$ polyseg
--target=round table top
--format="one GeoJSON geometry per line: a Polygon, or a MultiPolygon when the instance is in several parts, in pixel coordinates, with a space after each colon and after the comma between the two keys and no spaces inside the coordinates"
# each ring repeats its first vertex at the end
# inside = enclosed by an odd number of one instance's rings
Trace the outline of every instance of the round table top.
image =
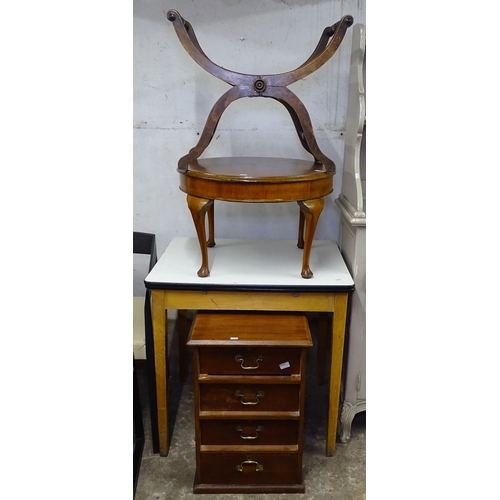
{"type": "Polygon", "coordinates": [[[186,175],[203,177],[221,181],[259,182],[283,182],[284,178],[288,182],[313,180],[319,176],[333,176],[322,163],[317,163],[313,160],[307,160],[288,158],[260,157],[218,157],[216,158],[202,158],[189,163],[186,175]]]}

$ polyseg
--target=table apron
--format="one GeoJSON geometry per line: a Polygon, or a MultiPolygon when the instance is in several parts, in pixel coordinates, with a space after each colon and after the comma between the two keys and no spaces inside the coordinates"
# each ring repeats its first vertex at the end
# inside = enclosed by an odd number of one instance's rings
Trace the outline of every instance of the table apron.
{"type": "MultiPolygon", "coordinates": [[[[192,291],[186,290],[163,290],[165,309],[182,310],[250,310],[273,311],[297,311],[320,312],[334,312],[335,292],[323,293],[263,292],[192,291]]],[[[161,292],[156,289],[153,293],[161,292]]]]}

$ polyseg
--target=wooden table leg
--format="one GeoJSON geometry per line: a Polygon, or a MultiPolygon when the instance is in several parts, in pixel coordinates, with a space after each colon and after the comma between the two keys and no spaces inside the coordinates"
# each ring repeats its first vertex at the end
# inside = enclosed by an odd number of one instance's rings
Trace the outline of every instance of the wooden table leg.
{"type": "Polygon", "coordinates": [[[328,320],[328,312],[318,312],[318,339],[317,356],[318,374],[317,376],[318,384],[325,384],[325,369],[326,359],[328,320]]]}
{"type": "Polygon", "coordinates": [[[166,322],[167,311],[165,307],[165,291],[161,290],[152,290],[152,307],[153,329],[156,378],[157,402],[158,433],[159,437],[159,448],[160,456],[167,456],[169,449],[168,408],[168,354],[167,331],[167,320],[166,322]]]}
{"type": "Polygon", "coordinates": [[[332,325],[331,365],[330,372],[329,399],[326,452],[326,456],[332,456],[335,451],[340,399],[340,393],[342,370],[345,330],[347,313],[348,293],[336,293],[334,296],[334,309],[332,325]]]}

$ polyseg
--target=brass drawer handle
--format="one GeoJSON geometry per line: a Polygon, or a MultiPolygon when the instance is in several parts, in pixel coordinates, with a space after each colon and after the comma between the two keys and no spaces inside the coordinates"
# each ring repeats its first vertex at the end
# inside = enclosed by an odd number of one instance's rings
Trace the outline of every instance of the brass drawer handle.
{"type": "Polygon", "coordinates": [[[257,433],[254,435],[243,436],[243,430],[242,426],[236,426],[236,431],[240,433],[240,437],[245,440],[253,440],[258,438],[259,432],[263,432],[264,428],[263,426],[257,426],[255,432],[257,433]]]}
{"type": "Polygon", "coordinates": [[[249,457],[248,459],[244,461],[240,464],[236,466],[237,471],[242,472],[243,470],[243,465],[255,465],[255,472],[260,472],[264,470],[264,466],[260,464],[249,457]]]}
{"type": "Polygon", "coordinates": [[[258,357],[256,361],[257,361],[257,365],[255,366],[244,366],[244,362],[245,362],[244,358],[240,355],[236,355],[235,360],[236,362],[241,363],[240,367],[246,370],[254,370],[260,367],[259,363],[263,361],[264,361],[264,356],[260,355],[258,357]]]}
{"type": "Polygon", "coordinates": [[[243,401],[243,393],[239,390],[238,389],[235,393],[235,397],[240,399],[241,404],[246,405],[256,405],[259,403],[259,399],[264,397],[265,394],[264,391],[258,391],[256,395],[256,401],[243,401]]]}

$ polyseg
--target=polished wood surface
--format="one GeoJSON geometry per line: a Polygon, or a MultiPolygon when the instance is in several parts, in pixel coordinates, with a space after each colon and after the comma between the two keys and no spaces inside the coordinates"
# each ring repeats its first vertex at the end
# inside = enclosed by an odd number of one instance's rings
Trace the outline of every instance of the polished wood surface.
{"type": "MultiPolygon", "coordinates": [[[[224,353],[217,347],[206,347],[200,354],[200,362],[201,372],[205,374],[215,374],[220,372],[222,366],[224,373],[234,375],[241,374],[243,370],[252,370],[256,373],[268,375],[281,375],[285,374],[298,373],[300,366],[300,356],[296,349],[288,347],[282,347],[278,350],[273,348],[255,348],[225,347],[224,353]],[[285,368],[280,367],[284,359],[290,364],[285,368]]],[[[245,342],[239,334],[240,342],[245,342]]],[[[216,346],[220,344],[214,342],[212,345],[216,346]]],[[[283,330],[281,334],[283,337],[283,330]]]]}
{"type": "Polygon", "coordinates": [[[304,201],[323,197],[333,192],[333,174],[327,171],[323,165],[305,160],[278,158],[238,157],[200,159],[190,164],[190,169],[180,174],[180,187],[185,193],[200,199],[217,200],[237,202],[265,202],[272,203],[281,202],[304,201]]]}
{"type": "Polygon", "coordinates": [[[223,446],[227,445],[236,446],[241,446],[243,437],[245,446],[249,447],[267,445],[282,445],[295,446],[298,441],[298,436],[299,424],[298,419],[294,420],[289,419],[287,420],[255,419],[250,421],[245,419],[216,420],[210,419],[200,419],[201,451],[210,451],[210,445],[223,446]]]}
{"type": "Polygon", "coordinates": [[[193,324],[188,344],[193,348],[195,417],[196,469],[193,491],[197,493],[218,492],[303,492],[302,467],[306,361],[306,348],[312,345],[307,319],[304,314],[235,312],[198,312],[193,324]]]}
{"type": "Polygon", "coordinates": [[[326,177],[332,177],[332,173],[327,171],[323,164],[312,161],[288,158],[260,157],[222,157],[218,158],[206,158],[195,160],[189,164],[190,176],[197,177],[212,178],[227,182],[235,181],[246,183],[265,181],[271,183],[282,183],[284,177],[290,177],[290,182],[298,182],[310,180],[315,180],[321,173],[326,177]]]}
{"type": "Polygon", "coordinates": [[[251,411],[258,407],[259,412],[294,412],[299,410],[299,395],[297,387],[293,385],[286,385],[248,384],[247,380],[246,383],[222,384],[223,383],[212,384],[202,383],[200,386],[200,411],[251,411]]]}
{"type": "MultiPolygon", "coordinates": [[[[308,346],[312,345],[308,328],[307,318],[302,314],[255,312],[235,313],[227,312],[223,314],[213,311],[206,311],[202,314],[197,315],[196,322],[196,330],[192,334],[189,341],[189,345],[198,346],[202,345],[213,346],[221,345],[226,347],[225,353],[231,352],[232,346],[247,346],[250,341],[252,347],[261,345],[269,347],[308,346]],[[255,338],[255,325],[259,325],[259,332],[262,337],[261,344],[255,338]]],[[[267,365],[263,364],[259,369],[259,373],[268,369],[267,365]]],[[[267,351],[272,351],[268,347],[267,351]]],[[[240,369],[239,373],[243,373],[240,369]]]]}
{"type": "Polygon", "coordinates": [[[353,20],[352,16],[347,15],[333,25],[325,28],[313,53],[302,65],[292,71],[278,74],[258,75],[244,74],[221,67],[210,60],[202,50],[192,26],[174,9],[168,11],[167,18],[172,22],[181,44],[187,52],[203,69],[232,86],[216,102],[210,112],[197,145],[178,161],[178,170],[180,174],[180,187],[187,195],[187,203],[193,219],[201,251],[201,266],[196,274],[204,279],[209,276],[208,248],[215,246],[214,221],[214,200],[241,202],[275,202],[294,201],[299,203],[299,230],[297,246],[303,249],[301,276],[307,280],[313,276],[309,263],[311,248],[317,224],[323,208],[323,198],[333,191],[333,176],[336,170],[334,162],[323,153],[317,144],[310,117],[304,104],[287,86],[311,74],[327,62],[336,52],[353,20]],[[310,161],[292,159],[257,157],[199,159],[212,140],[221,117],[228,106],[235,101],[245,97],[255,98],[259,97],[270,98],[282,104],[290,115],[302,147],[314,158],[310,161]],[[209,230],[208,239],[205,228],[207,213],[209,230]]]}
{"type": "Polygon", "coordinates": [[[304,487],[300,484],[302,479],[301,464],[297,453],[275,453],[251,452],[246,451],[238,453],[200,453],[200,466],[199,481],[193,490],[197,493],[216,492],[251,493],[279,492],[283,493],[295,491],[304,492],[304,487]],[[275,487],[271,490],[262,487],[267,484],[275,487]],[[239,464],[242,468],[241,472],[236,468],[239,464]],[[212,485],[208,489],[206,485],[212,485]],[[261,470],[256,469],[260,466],[261,470]]]}

